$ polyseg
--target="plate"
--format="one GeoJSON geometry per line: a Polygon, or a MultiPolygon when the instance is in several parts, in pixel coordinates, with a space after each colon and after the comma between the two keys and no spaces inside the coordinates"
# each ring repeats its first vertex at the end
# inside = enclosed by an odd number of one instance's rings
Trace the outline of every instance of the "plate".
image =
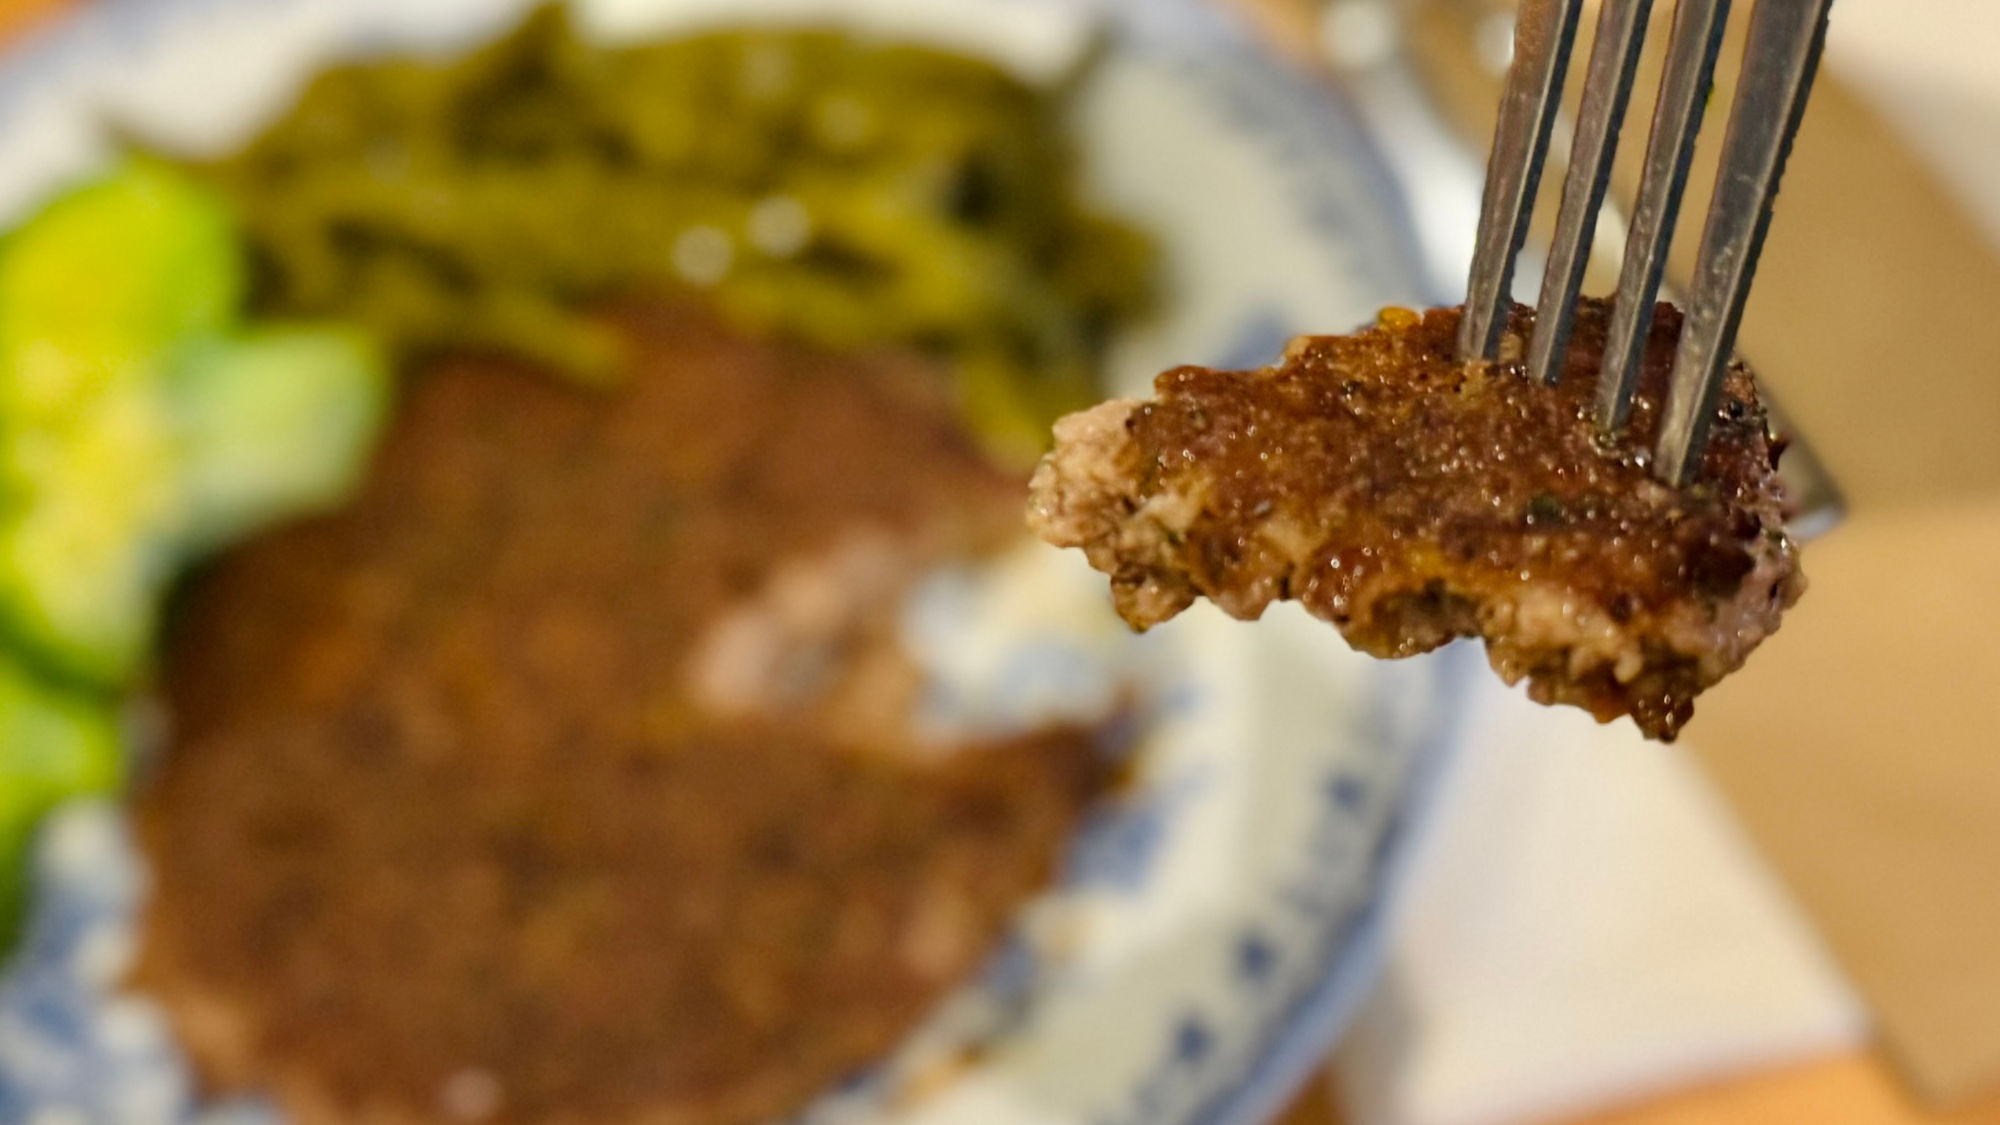
{"type": "MultiPolygon", "coordinates": [[[[1121,683],[1139,683],[1145,723],[1132,786],[1088,819],[1055,886],[1027,907],[983,973],[953,994],[892,1055],[801,1111],[806,1121],[971,1125],[1247,1125],[1270,1116],[1320,1060],[1379,967],[1385,913],[1450,743],[1465,649],[1389,665],[1355,656],[1331,630],[1286,605],[1252,629],[1203,606],[1140,638],[1111,616],[1103,582],[1073,554],[1026,546],[994,563],[932,577],[910,600],[903,629],[928,678],[926,722],[989,725],[1097,706],[1121,683]]],[[[577,6],[587,29],[606,37],[648,37],[723,22],[812,22],[925,41],[991,57],[1031,78],[1052,76],[1095,45],[1103,59],[1078,95],[1077,126],[1091,191],[1160,235],[1167,259],[1170,312],[1115,342],[1114,387],[1141,393],[1154,372],[1184,361],[1248,367],[1272,361],[1293,334],[1351,328],[1388,303],[1423,303],[1420,257],[1389,179],[1343,106],[1265,52],[1230,17],[1195,0],[587,0],[577,6]]],[[[107,121],[165,147],[226,150],[275,115],[318,65],[361,53],[460,49],[506,29],[526,8],[509,0],[112,0],[47,29],[0,62],[0,226],[110,157],[107,121]]],[[[274,1121],[266,1105],[201,1103],[159,1011],[119,989],[146,883],[115,806],[73,806],[50,820],[37,855],[39,894],[23,952],[0,978],[0,1121],[46,1125],[274,1121]]]]}

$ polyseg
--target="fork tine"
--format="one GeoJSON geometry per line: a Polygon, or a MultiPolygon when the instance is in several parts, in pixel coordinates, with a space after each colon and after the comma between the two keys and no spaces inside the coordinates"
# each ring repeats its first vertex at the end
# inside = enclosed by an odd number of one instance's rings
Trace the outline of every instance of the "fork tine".
{"type": "Polygon", "coordinates": [[[1489,160],[1467,300],[1457,340],[1459,355],[1467,360],[1493,357],[1504,325],[1515,258],[1525,238],[1581,8],[1581,0],[1522,0],[1516,24],[1514,53],[1500,107],[1493,148],[1489,160]]]}
{"type": "Polygon", "coordinates": [[[1730,0],[1680,0],[1676,6],[1665,67],[1630,225],[1599,377],[1597,415],[1601,429],[1614,433],[1626,423],[1663,273],[1730,8],[1730,0]]]}
{"type": "Polygon", "coordinates": [[[1735,338],[1786,161],[1798,129],[1824,42],[1831,0],[1760,0],[1752,14],[1746,43],[1743,71],[1726,135],[1716,187],[1702,237],[1688,308],[1677,349],[1655,463],[1658,478],[1679,487],[1688,483],[1698,467],[1719,388],[1733,352],[1735,338]]]}
{"type": "Polygon", "coordinates": [[[1589,62],[1553,241],[1540,293],[1529,355],[1529,376],[1538,382],[1555,383],[1562,373],[1575,316],[1575,302],[1580,291],[1629,100],[1653,0],[1607,0],[1601,10],[1589,62]]]}

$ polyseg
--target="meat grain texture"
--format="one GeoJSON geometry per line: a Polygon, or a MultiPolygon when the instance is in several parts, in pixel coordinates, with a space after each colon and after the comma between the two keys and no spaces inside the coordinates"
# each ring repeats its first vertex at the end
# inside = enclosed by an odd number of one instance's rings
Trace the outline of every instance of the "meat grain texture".
{"type": "Polygon", "coordinates": [[[1064,419],[1031,488],[1029,524],[1052,544],[1079,548],[1110,578],[1117,610],[1138,629],[1164,622],[1204,596],[1238,619],[1257,619],[1274,600],[1296,599],[1367,654],[1394,659],[1430,651],[1460,637],[1482,638],[1494,669],[1542,703],[1580,705],[1604,722],[1629,714],[1648,737],[1672,741],[1692,714],[1694,697],[1741,666],[1805,589],[1775,470],[1783,444],[1772,435],[1750,371],[1738,362],[1729,371],[1697,483],[1679,490],[1652,479],[1649,466],[1681,315],[1663,304],[1653,322],[1631,424],[1616,438],[1599,433],[1591,409],[1610,305],[1584,301],[1565,370],[1556,386],[1532,385],[1518,365],[1533,313],[1516,307],[1497,363],[1464,365],[1453,356],[1458,310],[1389,311],[1353,336],[1299,338],[1276,367],[1242,373],[1183,367],[1159,376],[1152,400],[1110,402],[1064,419]]]}

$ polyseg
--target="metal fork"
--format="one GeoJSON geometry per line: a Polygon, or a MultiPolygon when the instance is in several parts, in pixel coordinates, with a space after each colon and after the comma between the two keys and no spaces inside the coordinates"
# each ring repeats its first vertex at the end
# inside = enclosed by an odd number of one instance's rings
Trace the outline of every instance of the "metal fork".
{"type": "MultiPolygon", "coordinates": [[[[1832,0],[1758,0],[1750,18],[1743,67],[1722,150],[1720,170],[1702,236],[1654,459],[1655,476],[1678,487],[1695,477],[1783,172],[1818,66],[1832,0]]],[[[1608,433],[1625,425],[1730,5],[1729,0],[1677,0],[1666,63],[1598,380],[1597,418],[1608,433]]],[[[1465,359],[1493,358],[1506,323],[1514,263],[1527,233],[1583,0],[1522,0],[1483,196],[1477,241],[1457,347],[1465,359]]],[[[1588,68],[1560,208],[1528,354],[1530,377],[1553,383],[1564,369],[1577,299],[1637,68],[1653,0],[1603,0],[1588,68]]]]}

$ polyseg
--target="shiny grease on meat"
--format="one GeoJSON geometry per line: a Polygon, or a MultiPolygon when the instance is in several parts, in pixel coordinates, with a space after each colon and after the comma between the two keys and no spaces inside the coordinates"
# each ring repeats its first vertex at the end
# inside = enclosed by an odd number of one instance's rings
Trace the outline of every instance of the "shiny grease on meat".
{"type": "Polygon", "coordinates": [[[1604,722],[1628,714],[1647,736],[1671,741],[1692,714],[1694,697],[1739,667],[1804,590],[1794,542],[1785,534],[1776,466],[1783,444],[1772,437],[1750,371],[1738,362],[1729,372],[1698,483],[1678,491],[1652,479],[1648,460],[1682,317],[1663,304],[1654,320],[1631,424],[1615,439],[1599,434],[1590,409],[1610,306],[1584,301],[1563,378],[1553,387],[1530,384],[1515,361],[1532,326],[1531,310],[1514,308],[1500,363],[1463,365],[1453,356],[1458,310],[1391,311],[1353,336],[1299,338],[1278,366],[1248,373],[1184,367],[1159,376],[1153,400],[1113,402],[1065,419],[1033,485],[1029,523],[1052,544],[1083,548],[1096,568],[1110,575],[1118,611],[1137,628],[1160,623],[1204,596],[1237,618],[1255,619],[1275,600],[1296,599],[1369,655],[1411,657],[1461,637],[1482,637],[1495,670],[1542,702],[1579,705],[1604,722]]]}
{"type": "Polygon", "coordinates": [[[589,393],[494,359],[457,359],[415,377],[366,485],[348,508],[246,544],[199,577],[179,608],[164,666],[175,737],[137,811],[156,881],[136,984],[162,1000],[213,1091],[269,1091],[298,1125],[451,1122],[473,1094],[487,1122],[654,1122],[725,1125],[779,1119],[887,1050],[979,961],[1016,906],[1041,886],[1086,805],[1109,779],[1092,730],[1055,728],[919,760],[872,743],[899,688],[895,674],[875,675],[897,599],[871,587],[851,608],[793,590],[823,566],[845,587],[858,567],[878,586],[1018,535],[1019,483],[986,462],[922,369],[738,341],[689,311],[638,310],[622,322],[639,363],[618,393],[589,393]],[[722,707],[704,685],[718,627],[737,616],[778,617],[788,666],[850,669],[768,707],[722,707]]]}

